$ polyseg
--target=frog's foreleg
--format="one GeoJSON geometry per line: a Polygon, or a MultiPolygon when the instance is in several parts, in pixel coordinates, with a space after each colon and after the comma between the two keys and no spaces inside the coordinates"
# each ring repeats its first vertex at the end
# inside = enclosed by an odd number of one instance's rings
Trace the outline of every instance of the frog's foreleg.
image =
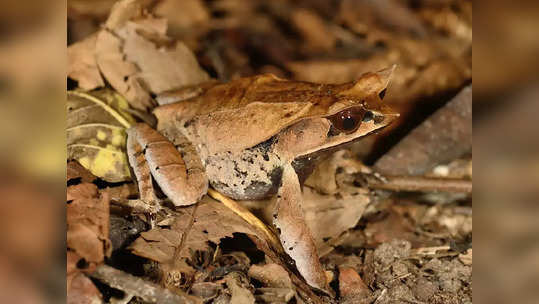
{"type": "Polygon", "coordinates": [[[319,289],[328,291],[328,287],[325,273],[320,263],[316,247],[310,231],[305,221],[301,205],[302,195],[298,177],[291,164],[285,164],[282,175],[282,184],[278,191],[276,204],[273,214],[273,222],[278,232],[281,243],[286,253],[295,261],[297,269],[304,278],[308,284],[319,289]]]}
{"type": "Polygon", "coordinates": [[[138,182],[141,199],[153,200],[156,196],[148,194],[152,185],[148,171],[153,176],[163,192],[172,202],[176,206],[181,206],[194,204],[206,193],[208,185],[208,181],[201,162],[193,146],[186,141],[180,144],[181,153],[176,148],[172,142],[155,130],[145,124],[138,124],[127,130],[128,138],[128,145],[129,163],[133,168],[138,182]]]}

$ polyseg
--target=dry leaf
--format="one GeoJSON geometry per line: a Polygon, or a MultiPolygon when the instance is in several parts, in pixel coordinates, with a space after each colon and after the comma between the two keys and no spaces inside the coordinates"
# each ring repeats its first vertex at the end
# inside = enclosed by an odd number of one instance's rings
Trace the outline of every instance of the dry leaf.
{"type": "Polygon", "coordinates": [[[85,276],[77,266],[77,265],[82,258],[72,251],[67,251],[67,264],[66,262],[67,269],[66,273],[67,297],[67,303],[86,303],[90,304],[95,303],[102,303],[102,298],[101,294],[89,278],[85,276]]]}
{"type": "Polygon", "coordinates": [[[208,10],[205,4],[200,0],[184,0],[180,1],[164,1],[158,2],[153,10],[155,14],[168,19],[169,29],[172,34],[176,33],[186,35],[190,35],[194,32],[201,29],[205,29],[210,18],[208,10]],[[182,14],[178,14],[178,12],[182,12],[182,14]]]}
{"type": "Polygon", "coordinates": [[[212,282],[196,282],[198,283],[194,283],[191,287],[191,294],[197,297],[203,298],[202,299],[206,302],[208,302],[218,296],[220,292],[221,292],[223,288],[222,284],[220,284],[212,282]]]}
{"type": "Polygon", "coordinates": [[[266,287],[257,288],[256,298],[265,302],[271,303],[272,302],[282,302],[286,303],[292,299],[296,295],[295,288],[293,285],[288,272],[279,264],[269,263],[270,264],[258,265],[252,265],[248,272],[249,276],[261,282],[266,287]]]}
{"type": "Polygon", "coordinates": [[[339,267],[339,287],[341,299],[340,298],[340,303],[364,303],[362,304],[372,303],[370,298],[371,292],[367,285],[363,281],[357,272],[353,268],[345,267],[339,267]]]}
{"type": "Polygon", "coordinates": [[[68,77],[78,81],[78,86],[85,90],[90,90],[104,86],[104,82],[100,74],[95,57],[95,46],[97,35],[91,35],[91,36],[82,41],[81,41],[69,46],[67,50],[68,62],[68,69],[67,73],[68,77]]]}
{"type": "Polygon", "coordinates": [[[152,17],[144,10],[141,1],[124,0],[116,3],[111,12],[105,28],[98,33],[96,44],[96,57],[99,68],[112,87],[125,96],[133,107],[144,111],[153,108],[154,102],[149,93],[159,94],[165,91],[206,81],[210,78],[199,66],[192,52],[181,42],[172,40],[166,36],[166,19],[152,17]]]}
{"type": "Polygon", "coordinates": [[[125,151],[126,139],[125,129],[134,123],[134,119],[126,111],[130,105],[121,96],[109,90],[102,90],[91,93],[93,94],[74,91],[68,92],[67,109],[67,143],[68,159],[75,159],[93,174],[109,182],[119,182],[131,179],[129,168],[125,151]]]}
{"type": "Polygon", "coordinates": [[[90,173],[87,169],[82,166],[76,161],[68,161],[66,169],[66,172],[67,182],[72,182],[74,181],[90,183],[94,181],[96,177],[90,173]]]}
{"type": "Polygon", "coordinates": [[[359,188],[356,194],[343,197],[337,197],[333,195],[322,195],[317,193],[308,187],[303,187],[303,202],[302,206],[307,224],[311,232],[320,256],[322,256],[330,252],[333,248],[327,241],[339,236],[344,232],[354,227],[361,217],[370,201],[369,196],[361,192],[359,188]]]}
{"type": "Polygon", "coordinates": [[[230,303],[245,304],[255,304],[255,299],[253,295],[250,290],[245,287],[247,284],[242,282],[242,276],[237,272],[233,272],[224,277],[224,279],[231,293],[230,303]]]}
{"type": "Polygon", "coordinates": [[[336,42],[337,38],[333,35],[329,29],[329,27],[319,15],[307,9],[298,9],[293,12],[291,18],[293,24],[301,34],[306,43],[304,47],[309,49],[311,51],[327,51],[332,49],[336,42]]]}
{"type": "Polygon", "coordinates": [[[325,194],[334,194],[340,191],[345,191],[341,186],[340,190],[337,181],[336,176],[338,169],[343,169],[346,174],[364,173],[368,173],[368,168],[358,160],[352,157],[350,151],[346,150],[342,150],[334,153],[327,159],[318,164],[312,174],[307,179],[304,184],[325,194]]]}
{"type": "Polygon", "coordinates": [[[225,237],[232,237],[234,233],[244,233],[264,239],[262,235],[246,222],[222,204],[205,196],[199,203],[193,206],[178,209],[178,213],[175,217],[175,221],[171,224],[170,228],[158,227],[146,232],[141,233],[141,235],[129,248],[137,255],[162,263],[168,263],[175,255],[179,258],[191,258],[191,253],[199,250],[204,251],[210,248],[208,242],[219,244],[221,239],[225,237]]]}
{"type": "Polygon", "coordinates": [[[249,276],[261,282],[265,286],[269,287],[273,287],[294,288],[291,280],[288,273],[281,265],[273,263],[270,263],[262,265],[252,265],[249,270],[248,273],[249,276]]]}
{"type": "Polygon", "coordinates": [[[100,194],[97,188],[94,184],[86,183],[81,184],[69,187],[67,191],[67,247],[90,263],[97,264],[102,263],[105,256],[110,256],[111,250],[112,249],[109,238],[109,200],[106,192],[100,194]]]}

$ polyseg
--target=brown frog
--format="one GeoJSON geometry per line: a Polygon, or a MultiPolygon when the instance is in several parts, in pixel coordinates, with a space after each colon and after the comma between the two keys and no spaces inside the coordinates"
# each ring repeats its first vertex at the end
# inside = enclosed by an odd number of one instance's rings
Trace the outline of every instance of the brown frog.
{"type": "Polygon", "coordinates": [[[273,223],[285,251],[296,263],[296,267],[309,285],[327,291],[327,284],[312,238],[303,218],[301,206],[302,197],[300,184],[309,174],[317,157],[321,152],[339,148],[390,124],[398,115],[382,103],[392,69],[365,74],[355,82],[344,84],[319,84],[284,80],[272,75],[263,75],[238,79],[229,83],[208,85],[200,88],[195,97],[161,106],[155,109],[154,113],[158,120],[157,131],[145,124],[138,124],[128,130],[128,146],[129,160],[137,178],[141,199],[149,204],[148,210],[154,212],[160,208],[152,190],[152,177],[175,206],[195,204],[207,191],[209,184],[218,191],[234,199],[260,199],[276,195],[273,223]]]}

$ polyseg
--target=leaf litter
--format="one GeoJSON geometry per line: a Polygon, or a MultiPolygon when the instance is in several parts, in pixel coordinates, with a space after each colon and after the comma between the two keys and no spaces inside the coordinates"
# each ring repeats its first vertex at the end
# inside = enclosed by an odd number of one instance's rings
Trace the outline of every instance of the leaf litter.
{"type": "MultiPolygon", "coordinates": [[[[295,271],[294,262],[272,247],[265,233],[219,203],[207,197],[194,206],[171,209],[166,205],[157,215],[157,225],[148,231],[124,235],[112,251],[105,223],[109,210],[126,223],[138,216],[114,202],[130,200],[136,194],[125,152],[125,129],[137,120],[132,114],[135,108],[145,115],[156,105],[155,95],[182,88],[187,95],[204,89],[210,74],[224,80],[270,71],[282,77],[326,83],[339,83],[354,80],[363,72],[377,70],[396,63],[398,67],[385,100],[403,114],[402,122],[426,118],[413,117],[419,105],[435,108],[445,102],[443,95],[466,85],[471,79],[471,7],[466,0],[436,5],[424,0],[412,7],[393,1],[339,1],[337,10],[320,2],[305,3],[301,7],[287,1],[237,6],[234,1],[190,1],[181,5],[182,13],[171,13],[163,8],[175,6],[166,1],[150,6],[151,1],[127,1],[115,2],[105,24],[91,35],[70,45],[68,49],[68,77],[77,81],[78,89],[68,94],[68,158],[78,160],[82,167],[73,162],[67,167],[72,203],[82,200],[92,205],[68,213],[68,221],[79,220],[85,227],[72,230],[68,260],[68,274],[77,274],[78,284],[67,293],[98,301],[111,301],[94,288],[81,271],[88,273],[102,261],[145,278],[132,286],[133,278],[118,270],[101,272],[99,280],[131,294],[133,303],[153,301],[134,289],[144,289],[149,280],[161,284],[150,287],[166,298],[168,289],[184,297],[186,292],[208,303],[252,302],[373,303],[413,302],[471,303],[471,209],[468,196],[420,195],[413,193],[389,196],[387,191],[367,191],[362,174],[373,174],[357,160],[357,154],[369,157],[398,125],[365,142],[363,149],[352,146],[350,151],[337,153],[319,165],[303,187],[304,211],[327,277],[338,294],[336,299],[312,291],[295,271]],[[144,258],[139,265],[106,258],[111,255],[137,255],[144,258]],[[92,267],[80,270],[82,254],[92,267]],[[119,285],[111,284],[116,276],[124,281],[119,285]],[[97,178],[84,173],[88,168],[97,178]]],[[[468,155],[455,155],[441,159],[435,154],[427,163],[416,162],[413,169],[433,168],[424,175],[471,179],[471,161],[468,155]],[[463,174],[444,173],[460,163],[463,174]]],[[[265,202],[239,202],[270,223],[265,202]]],[[[88,16],[105,17],[87,8],[88,16]]],[[[415,144],[402,155],[414,155],[415,144]]],[[[454,124],[465,128],[468,118],[454,124]]],[[[443,126],[431,127],[434,134],[443,126]]],[[[416,138],[417,146],[426,142],[416,138]]],[[[397,163],[406,166],[410,160],[397,163]]],[[[71,17],[76,23],[80,15],[71,17]]]]}
{"type": "Polygon", "coordinates": [[[77,161],[95,175],[100,177],[109,182],[119,182],[131,179],[126,153],[126,129],[134,122],[134,118],[127,112],[128,104],[122,96],[111,90],[101,90],[90,93],[75,91],[68,92],[67,109],[67,145],[68,159],[73,159],[77,161]]]}

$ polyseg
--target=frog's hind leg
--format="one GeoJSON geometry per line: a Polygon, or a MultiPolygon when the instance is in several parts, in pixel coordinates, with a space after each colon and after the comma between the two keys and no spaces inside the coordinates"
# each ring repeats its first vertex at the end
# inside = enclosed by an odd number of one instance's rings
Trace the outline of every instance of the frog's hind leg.
{"type": "Polygon", "coordinates": [[[136,211],[146,213],[149,222],[153,226],[153,221],[152,219],[159,210],[160,206],[152,184],[152,179],[150,169],[146,161],[143,149],[134,136],[134,129],[128,129],[127,146],[128,161],[133,170],[139,190],[139,199],[136,199],[128,201],[127,205],[131,207],[136,211]]]}
{"type": "Polygon", "coordinates": [[[151,201],[156,199],[153,193],[151,177],[155,178],[162,191],[172,202],[176,206],[182,206],[194,204],[207,192],[208,181],[201,162],[193,146],[185,140],[180,144],[181,152],[165,137],[147,125],[140,123],[127,130],[128,138],[127,146],[129,157],[129,161],[137,178],[141,199],[151,201]]]}

